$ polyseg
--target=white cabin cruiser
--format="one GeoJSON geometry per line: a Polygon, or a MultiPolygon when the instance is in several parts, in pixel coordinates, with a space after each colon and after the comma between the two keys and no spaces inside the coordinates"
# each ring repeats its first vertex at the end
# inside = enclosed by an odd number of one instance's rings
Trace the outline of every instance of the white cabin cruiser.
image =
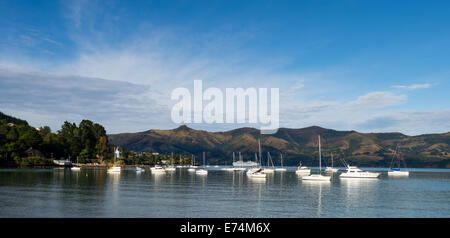
{"type": "Polygon", "coordinates": [[[341,173],[339,177],[342,178],[375,178],[379,177],[380,174],[381,173],[364,171],[355,166],[347,166],[347,170],[345,172],[341,173]]]}

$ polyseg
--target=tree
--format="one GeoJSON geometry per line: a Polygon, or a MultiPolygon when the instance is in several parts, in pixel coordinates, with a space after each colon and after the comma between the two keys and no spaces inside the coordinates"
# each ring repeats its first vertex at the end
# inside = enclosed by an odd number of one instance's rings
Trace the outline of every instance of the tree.
{"type": "Polygon", "coordinates": [[[24,134],[20,136],[19,141],[28,147],[35,147],[39,148],[41,146],[42,142],[42,138],[38,131],[33,128],[32,128],[28,130],[24,133],[24,134]]]}

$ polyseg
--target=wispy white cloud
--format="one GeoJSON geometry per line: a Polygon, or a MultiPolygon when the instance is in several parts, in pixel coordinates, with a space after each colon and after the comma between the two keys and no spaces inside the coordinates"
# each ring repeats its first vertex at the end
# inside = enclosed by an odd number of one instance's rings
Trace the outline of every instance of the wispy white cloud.
{"type": "Polygon", "coordinates": [[[385,91],[379,91],[377,92],[371,92],[367,94],[360,96],[355,100],[348,103],[347,106],[348,106],[361,109],[374,109],[381,108],[389,106],[397,105],[406,101],[407,97],[407,96],[403,94],[401,95],[396,95],[391,92],[385,91]]]}
{"type": "Polygon", "coordinates": [[[429,88],[431,85],[427,83],[423,83],[425,84],[420,84],[404,85],[396,85],[392,86],[393,88],[404,89],[412,90],[416,89],[420,89],[429,88]]]}

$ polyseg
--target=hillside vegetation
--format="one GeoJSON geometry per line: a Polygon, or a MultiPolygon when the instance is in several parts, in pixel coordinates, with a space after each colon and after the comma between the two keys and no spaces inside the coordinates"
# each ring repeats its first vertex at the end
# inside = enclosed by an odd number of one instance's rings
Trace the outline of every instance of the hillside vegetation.
{"type": "Polygon", "coordinates": [[[258,129],[250,128],[242,128],[224,132],[210,132],[192,129],[186,126],[182,126],[172,130],[152,130],[136,133],[127,133],[108,135],[111,143],[122,146],[127,149],[134,151],[193,154],[199,156],[204,150],[207,154],[207,161],[211,164],[232,164],[232,152],[241,152],[246,160],[254,160],[254,152],[258,152],[258,138],[260,138],[263,152],[263,163],[269,151],[277,164],[279,164],[279,156],[282,152],[285,165],[297,165],[300,161],[307,165],[317,165],[318,153],[318,147],[317,136],[320,135],[322,140],[322,152],[325,164],[330,164],[331,153],[334,157],[335,165],[342,166],[341,159],[356,165],[365,166],[385,167],[389,166],[397,144],[401,155],[408,167],[433,167],[450,168],[450,133],[413,136],[407,136],[400,133],[361,133],[354,131],[338,131],[315,126],[299,129],[280,128],[276,134],[270,135],[261,135],[258,129]]]}

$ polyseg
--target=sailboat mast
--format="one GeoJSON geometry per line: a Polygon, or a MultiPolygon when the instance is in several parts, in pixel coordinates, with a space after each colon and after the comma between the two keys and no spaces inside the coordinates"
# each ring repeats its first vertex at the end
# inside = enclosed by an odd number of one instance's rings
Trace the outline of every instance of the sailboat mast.
{"type": "Polygon", "coordinates": [[[282,154],[280,154],[281,160],[281,167],[283,167],[283,159],[282,154]]]}
{"type": "Polygon", "coordinates": [[[203,165],[205,168],[205,152],[203,152],[203,165]]]}
{"type": "Polygon", "coordinates": [[[331,152],[331,166],[333,169],[333,154],[331,152]]]}
{"type": "Polygon", "coordinates": [[[261,150],[260,139],[258,139],[258,147],[259,153],[260,165],[262,165],[262,157],[261,150]]]}
{"type": "Polygon", "coordinates": [[[319,146],[319,173],[321,170],[321,146],[320,139],[320,135],[318,136],[319,146]]]}

